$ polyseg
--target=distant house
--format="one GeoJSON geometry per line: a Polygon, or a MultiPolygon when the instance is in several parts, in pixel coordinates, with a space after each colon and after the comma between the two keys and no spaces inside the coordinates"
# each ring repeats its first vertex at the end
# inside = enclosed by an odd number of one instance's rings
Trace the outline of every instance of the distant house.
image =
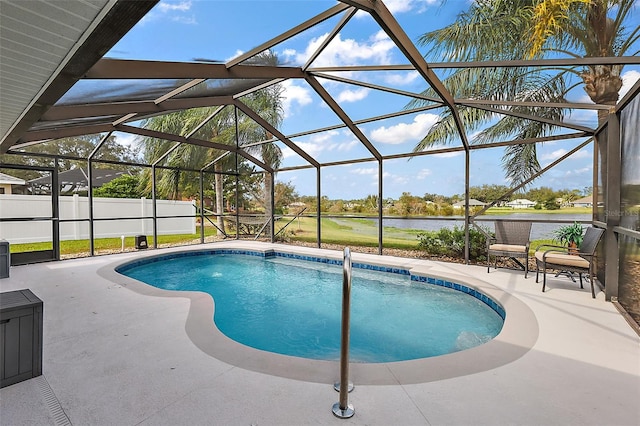
{"type": "Polygon", "coordinates": [[[593,205],[593,197],[594,196],[590,195],[573,201],[572,203],[574,207],[592,207],[593,205]]]}
{"type": "MultiPolygon", "coordinates": [[[[470,198],[469,201],[469,206],[471,207],[484,206],[486,205],[486,203],[470,198]]],[[[465,205],[464,200],[455,203],[452,205],[454,209],[457,209],[464,208],[465,205]]]]}
{"type": "Polygon", "coordinates": [[[303,202],[301,202],[297,201],[299,202],[294,202],[290,203],[287,207],[287,209],[294,212],[298,212],[306,208],[306,204],[303,202]]]}
{"type": "MultiPolygon", "coordinates": [[[[84,191],[88,191],[88,172],[81,168],[76,168],[58,173],[58,181],[61,188],[60,194],[70,194],[84,191]]],[[[120,170],[102,169],[92,169],[92,187],[95,188],[99,187],[124,174],[128,173],[120,170]]],[[[51,175],[47,175],[43,177],[30,180],[29,184],[33,189],[33,193],[50,192],[51,184],[51,175]]]]}
{"type": "Polygon", "coordinates": [[[26,181],[0,172],[0,194],[10,194],[18,192],[21,193],[25,192],[22,190],[15,191],[19,188],[24,188],[26,184],[26,181]]]}
{"type": "Polygon", "coordinates": [[[537,203],[533,201],[526,199],[517,199],[506,203],[506,206],[510,207],[514,209],[521,209],[530,208],[534,207],[537,203]]]}

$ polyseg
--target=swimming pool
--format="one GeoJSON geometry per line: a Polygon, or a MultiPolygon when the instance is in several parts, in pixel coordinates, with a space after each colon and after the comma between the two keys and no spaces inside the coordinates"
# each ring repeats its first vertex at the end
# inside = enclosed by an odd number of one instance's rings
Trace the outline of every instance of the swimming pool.
{"type": "MultiPolygon", "coordinates": [[[[214,322],[219,330],[233,340],[254,348],[276,353],[320,360],[334,360],[339,358],[341,286],[342,280],[339,260],[270,251],[224,250],[207,250],[158,256],[128,263],[117,268],[118,272],[162,289],[176,291],[205,291],[215,300],[214,322]]],[[[455,352],[480,345],[490,340],[500,332],[505,314],[503,307],[484,294],[466,285],[411,273],[406,269],[354,263],[350,361],[373,363],[419,359],[455,352]]]]}

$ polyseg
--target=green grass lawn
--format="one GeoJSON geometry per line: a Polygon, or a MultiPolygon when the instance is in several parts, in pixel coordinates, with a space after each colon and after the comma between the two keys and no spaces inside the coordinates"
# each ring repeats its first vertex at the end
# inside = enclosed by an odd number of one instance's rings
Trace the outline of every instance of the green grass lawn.
{"type": "MultiPolygon", "coordinates": [[[[60,250],[62,255],[70,255],[89,251],[90,247],[89,240],[85,239],[83,240],[65,240],[60,243],[60,250]]],[[[173,244],[186,243],[200,238],[200,228],[198,224],[195,234],[186,234],[162,235],[158,237],[158,244],[173,244]]],[[[53,247],[51,242],[41,242],[37,243],[10,244],[10,253],[17,253],[35,251],[52,250],[53,247]]],[[[100,238],[94,240],[94,247],[96,251],[119,250],[122,244],[121,238],[100,238]]],[[[125,237],[125,247],[131,248],[135,246],[135,236],[125,237]]],[[[217,229],[205,226],[205,237],[215,235],[217,229]]],[[[153,246],[153,237],[148,235],[147,240],[149,246],[153,246]]]]}
{"type": "MultiPolygon", "coordinates": [[[[344,218],[322,218],[322,242],[328,244],[339,244],[374,247],[378,246],[378,232],[375,220],[344,218]]],[[[417,229],[404,229],[392,227],[384,227],[383,238],[383,247],[411,250],[418,250],[418,240],[417,235],[426,231],[417,229]]],[[[294,220],[285,230],[286,239],[293,241],[316,242],[316,219],[312,217],[301,217],[294,220]]],[[[200,228],[198,224],[196,234],[159,235],[158,244],[189,244],[200,239],[200,228]]],[[[89,240],[77,240],[61,241],[61,255],[71,255],[90,251],[89,240]]],[[[12,253],[47,250],[52,250],[52,242],[11,244],[10,249],[12,253]]],[[[94,247],[97,252],[106,251],[116,251],[121,249],[121,238],[97,238],[94,243],[94,247]]],[[[540,244],[554,244],[553,240],[537,240],[531,242],[531,254],[540,244]]],[[[131,248],[135,246],[135,237],[125,237],[125,248],[131,248]]],[[[205,237],[216,235],[216,229],[210,226],[205,226],[205,237]]],[[[286,224],[285,220],[276,224],[276,231],[286,224]]],[[[153,236],[146,236],[149,246],[153,246],[153,236]]]]}
{"type": "MultiPolygon", "coordinates": [[[[350,244],[356,246],[378,246],[378,230],[375,222],[367,219],[337,218],[322,218],[322,242],[330,244],[350,244]]],[[[414,250],[418,249],[418,240],[417,235],[426,231],[417,229],[404,229],[392,227],[384,227],[383,238],[383,247],[414,250]]],[[[287,227],[289,234],[288,238],[293,241],[316,242],[316,218],[303,217],[296,220],[287,227]]],[[[550,240],[536,240],[531,242],[530,253],[534,252],[537,247],[542,244],[557,244],[550,240]]],[[[277,225],[276,229],[281,228],[277,225]]]]}
{"type": "MultiPolygon", "coordinates": [[[[321,238],[323,243],[334,244],[349,244],[363,246],[378,246],[378,230],[375,222],[364,219],[340,218],[324,218],[320,220],[322,224],[321,238]]],[[[417,249],[417,234],[420,230],[414,230],[385,227],[383,237],[384,246],[390,248],[417,249]]],[[[316,218],[303,217],[297,219],[287,227],[289,240],[296,241],[316,242],[316,218]]]]}

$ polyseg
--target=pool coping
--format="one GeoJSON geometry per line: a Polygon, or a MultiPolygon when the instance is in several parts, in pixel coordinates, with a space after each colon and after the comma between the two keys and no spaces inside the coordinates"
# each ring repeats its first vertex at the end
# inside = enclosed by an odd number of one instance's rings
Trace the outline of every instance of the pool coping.
{"type": "MultiPolygon", "coordinates": [[[[429,278],[443,282],[458,283],[485,294],[504,308],[506,315],[502,330],[494,339],[477,347],[445,355],[415,360],[380,363],[350,363],[351,380],[361,385],[390,385],[422,383],[468,375],[493,369],[515,361],[532,349],[538,338],[539,328],[533,311],[516,297],[479,278],[434,270],[432,261],[352,253],[352,261],[376,266],[406,269],[414,276],[429,278]]],[[[194,247],[181,247],[139,253],[135,259],[122,260],[105,265],[97,271],[100,276],[139,294],[155,297],[174,297],[190,299],[190,308],[185,324],[185,331],[192,342],[206,354],[234,366],[261,373],[298,380],[321,383],[333,383],[339,376],[339,362],[317,360],[277,354],[249,347],[232,340],[219,331],[212,320],[215,307],[213,299],[209,294],[189,291],[178,292],[160,289],[118,273],[115,269],[119,266],[146,259],[170,254],[223,249],[266,252],[271,250],[296,255],[319,257],[342,262],[342,252],[331,250],[253,242],[234,242],[213,243],[194,247]]]]}

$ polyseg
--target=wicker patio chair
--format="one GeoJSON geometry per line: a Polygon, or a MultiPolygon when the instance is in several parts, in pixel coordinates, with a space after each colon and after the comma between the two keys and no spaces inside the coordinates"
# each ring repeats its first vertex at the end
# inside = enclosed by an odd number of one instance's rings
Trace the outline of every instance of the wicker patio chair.
{"type": "Polygon", "coordinates": [[[508,257],[518,264],[525,272],[525,278],[527,277],[528,269],[528,258],[530,243],[530,234],[532,223],[523,221],[515,221],[511,222],[507,221],[495,221],[495,238],[487,238],[487,272],[489,272],[491,264],[491,256],[494,256],[494,268],[497,268],[497,257],[508,257]],[[519,259],[524,259],[524,264],[518,260],[519,259]]]}
{"type": "Polygon", "coordinates": [[[546,282],[546,273],[547,269],[552,269],[565,272],[576,272],[579,276],[580,284],[580,288],[583,288],[582,273],[588,273],[591,286],[592,297],[595,298],[594,281],[594,270],[596,248],[604,232],[602,228],[588,227],[582,241],[577,253],[569,254],[568,248],[563,246],[543,245],[537,248],[535,253],[536,265],[536,283],[539,282],[539,273],[541,268],[543,273],[543,282],[542,291],[545,292],[546,282]]]}

